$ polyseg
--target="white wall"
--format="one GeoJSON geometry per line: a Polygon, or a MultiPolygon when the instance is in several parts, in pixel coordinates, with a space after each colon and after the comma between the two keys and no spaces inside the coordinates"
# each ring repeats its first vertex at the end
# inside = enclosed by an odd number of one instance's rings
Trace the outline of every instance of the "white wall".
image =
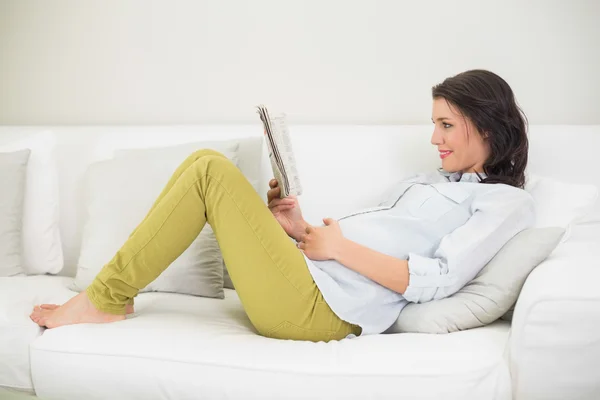
{"type": "Polygon", "coordinates": [[[257,120],[252,106],[261,102],[287,112],[293,123],[427,123],[430,116],[430,88],[445,77],[472,68],[487,68],[500,74],[510,83],[532,124],[600,124],[600,2],[596,0],[503,0],[495,1],[461,0],[402,1],[350,0],[218,0],[208,1],[0,0],[0,124],[139,124],[244,123],[257,120]]]}

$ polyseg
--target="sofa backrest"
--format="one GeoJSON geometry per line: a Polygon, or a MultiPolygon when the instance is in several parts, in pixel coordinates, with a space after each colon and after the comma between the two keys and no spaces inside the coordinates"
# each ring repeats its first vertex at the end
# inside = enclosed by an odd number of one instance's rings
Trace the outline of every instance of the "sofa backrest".
{"type": "MultiPolygon", "coordinates": [[[[338,217],[357,208],[372,205],[390,184],[417,172],[439,168],[440,162],[436,149],[429,143],[432,130],[432,125],[396,126],[304,126],[291,126],[292,139],[304,192],[300,200],[305,219],[318,225],[323,217],[338,217]]],[[[113,151],[120,148],[157,147],[189,142],[237,138],[249,138],[240,162],[247,168],[255,168],[256,175],[263,177],[257,184],[259,193],[265,200],[268,180],[272,175],[265,149],[260,125],[190,126],[159,126],[149,127],[137,126],[99,127],[81,126],[59,127],[0,127],[0,144],[14,137],[50,129],[57,135],[57,152],[60,183],[61,228],[66,264],[63,274],[73,275],[78,256],[81,237],[81,185],[85,171],[91,163],[111,157],[113,151]]],[[[531,126],[529,172],[575,183],[592,183],[600,188],[600,178],[595,166],[596,154],[600,148],[600,126],[531,126]]]]}

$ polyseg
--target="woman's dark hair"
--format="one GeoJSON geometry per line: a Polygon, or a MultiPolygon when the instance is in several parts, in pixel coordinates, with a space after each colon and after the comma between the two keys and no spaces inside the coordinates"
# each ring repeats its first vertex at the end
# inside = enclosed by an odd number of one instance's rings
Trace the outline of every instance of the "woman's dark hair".
{"type": "Polygon", "coordinates": [[[451,105],[456,107],[461,114],[469,119],[483,136],[490,148],[490,155],[483,165],[484,172],[487,176],[482,179],[480,175],[481,183],[503,183],[523,189],[525,181],[524,173],[528,159],[527,119],[524,113],[517,104],[512,90],[505,80],[493,73],[485,70],[470,70],[446,79],[441,83],[432,88],[432,95],[434,99],[443,98],[451,105]]]}

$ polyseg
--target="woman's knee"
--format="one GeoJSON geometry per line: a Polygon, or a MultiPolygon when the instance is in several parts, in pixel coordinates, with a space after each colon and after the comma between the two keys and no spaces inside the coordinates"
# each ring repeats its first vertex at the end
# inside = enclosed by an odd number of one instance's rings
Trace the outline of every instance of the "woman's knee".
{"type": "Polygon", "coordinates": [[[223,154],[215,150],[211,149],[201,149],[194,152],[188,156],[188,160],[195,161],[203,157],[208,156],[213,156],[225,158],[227,157],[223,154]]]}
{"type": "Polygon", "coordinates": [[[222,172],[229,171],[229,172],[233,171],[237,172],[237,168],[233,162],[229,159],[220,153],[214,152],[217,154],[209,153],[203,153],[203,155],[195,159],[192,164],[192,168],[194,168],[198,174],[203,174],[211,170],[214,170],[222,172]],[[230,168],[231,166],[236,168],[230,168]]]}

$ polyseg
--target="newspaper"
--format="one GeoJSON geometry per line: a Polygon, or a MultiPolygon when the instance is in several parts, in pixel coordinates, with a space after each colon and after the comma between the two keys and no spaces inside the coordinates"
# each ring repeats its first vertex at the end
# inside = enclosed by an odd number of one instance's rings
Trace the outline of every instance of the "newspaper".
{"type": "Polygon", "coordinates": [[[297,170],[285,114],[270,114],[264,105],[258,105],[257,110],[264,127],[265,139],[274,176],[281,190],[280,197],[283,198],[293,194],[297,196],[302,194],[302,187],[297,170]]]}

